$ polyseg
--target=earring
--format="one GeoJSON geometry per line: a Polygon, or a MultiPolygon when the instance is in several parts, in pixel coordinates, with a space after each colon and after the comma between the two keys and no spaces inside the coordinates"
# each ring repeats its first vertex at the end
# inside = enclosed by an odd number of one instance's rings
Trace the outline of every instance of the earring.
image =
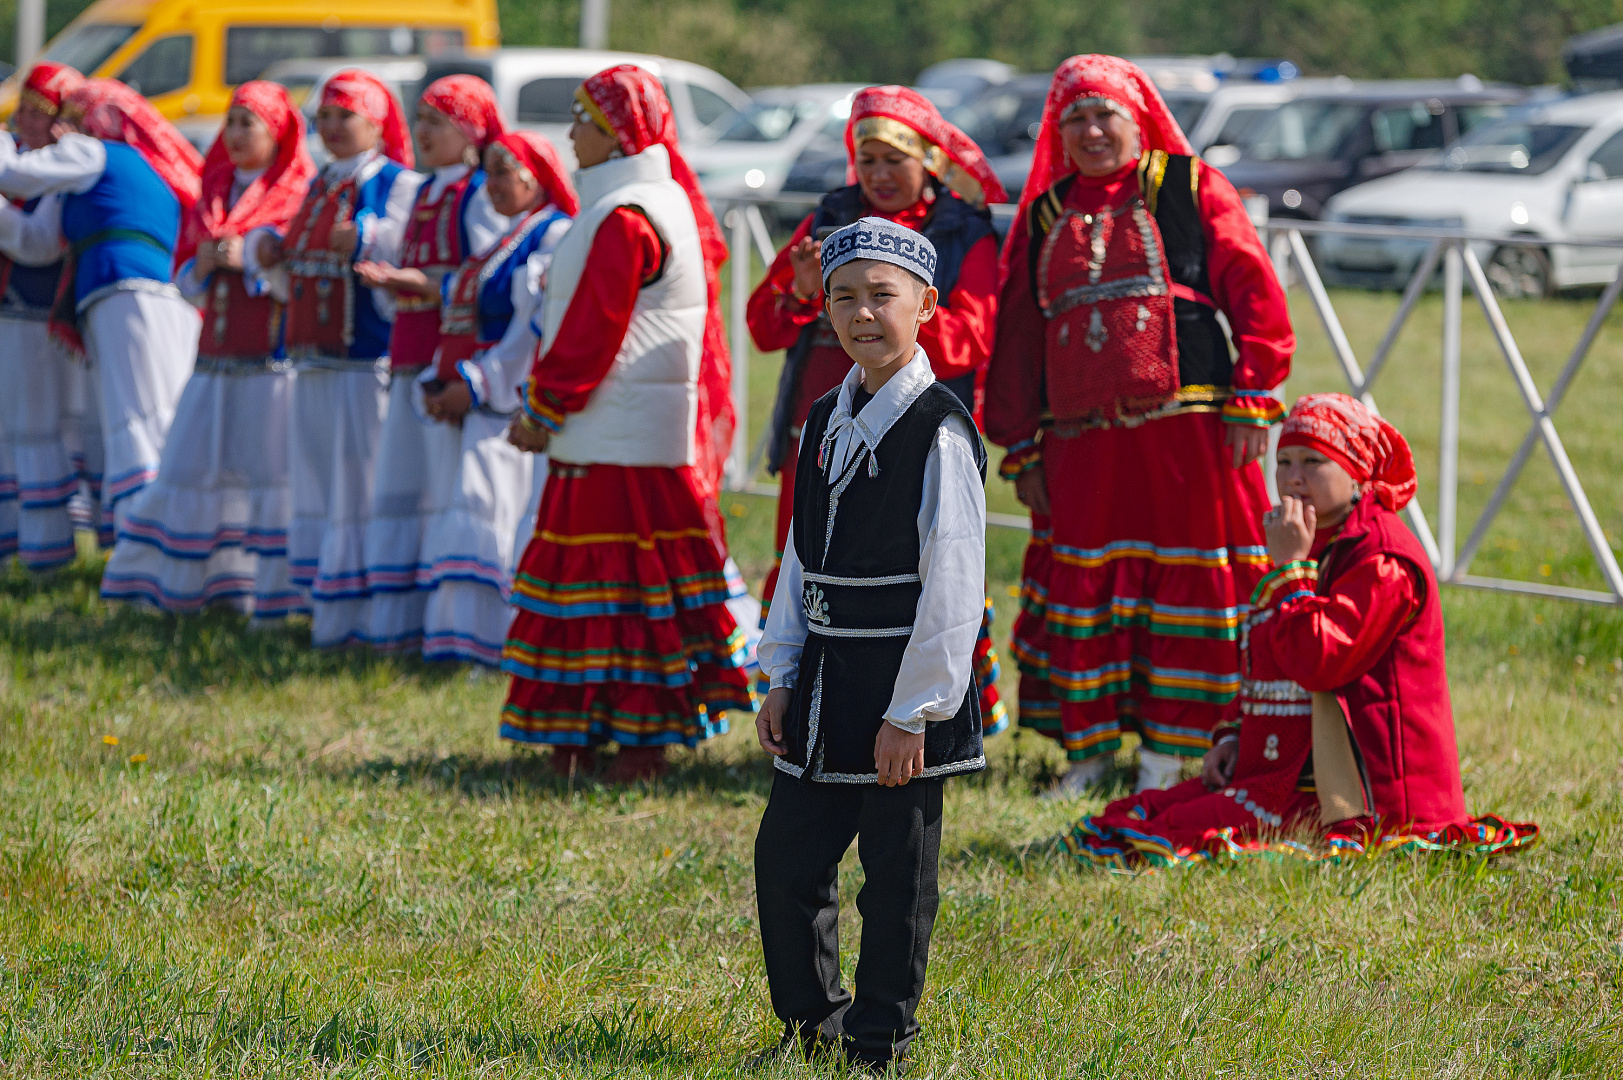
{"type": "Polygon", "coordinates": [[[477,148],[471,144],[464,149],[462,157],[463,164],[472,169],[477,169],[481,162],[480,154],[477,148]]]}

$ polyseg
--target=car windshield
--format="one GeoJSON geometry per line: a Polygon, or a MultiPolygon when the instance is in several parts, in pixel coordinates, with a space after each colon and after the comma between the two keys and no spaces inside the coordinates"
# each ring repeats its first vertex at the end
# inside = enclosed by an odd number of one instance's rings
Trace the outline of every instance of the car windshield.
{"type": "Polygon", "coordinates": [[[816,101],[805,100],[798,102],[755,102],[723,121],[718,141],[759,142],[775,142],[786,138],[798,122],[823,111],[824,106],[816,101]]]}
{"type": "Polygon", "coordinates": [[[1023,143],[1034,140],[1041,121],[1046,92],[1021,92],[1013,89],[999,88],[972,102],[949,111],[946,118],[972,139],[990,156],[1016,153],[1023,143]]]}
{"type": "Polygon", "coordinates": [[[1588,129],[1584,126],[1534,123],[1523,120],[1504,120],[1479,127],[1469,133],[1447,152],[1438,168],[1451,171],[1496,172],[1535,175],[1549,171],[1588,129]]]}
{"type": "Polygon", "coordinates": [[[1186,135],[1191,132],[1204,114],[1210,99],[1207,94],[1169,93],[1162,95],[1180,128],[1186,135]]]}
{"type": "Polygon", "coordinates": [[[1365,113],[1365,105],[1350,102],[1301,100],[1287,103],[1274,109],[1264,117],[1258,117],[1243,130],[1235,133],[1232,144],[1238,148],[1244,158],[1257,161],[1324,159],[1333,158],[1365,113]]]}
{"type": "Polygon", "coordinates": [[[45,52],[46,58],[69,66],[87,75],[93,74],[112,54],[135,34],[139,27],[133,25],[111,24],[86,24],[78,27],[58,37],[45,52]]]}

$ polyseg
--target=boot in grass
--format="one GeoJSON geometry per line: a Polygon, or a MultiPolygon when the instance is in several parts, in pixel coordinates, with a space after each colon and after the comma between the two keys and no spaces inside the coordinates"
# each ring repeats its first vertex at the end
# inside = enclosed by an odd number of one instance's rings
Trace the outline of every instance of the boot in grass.
{"type": "Polygon", "coordinates": [[[668,774],[669,768],[663,747],[622,747],[607,772],[606,778],[609,783],[629,784],[641,781],[651,781],[668,774]]]}
{"type": "Polygon", "coordinates": [[[550,766],[553,773],[561,777],[582,776],[589,776],[595,771],[597,764],[595,751],[591,747],[569,746],[558,746],[551,753],[550,766]]]}

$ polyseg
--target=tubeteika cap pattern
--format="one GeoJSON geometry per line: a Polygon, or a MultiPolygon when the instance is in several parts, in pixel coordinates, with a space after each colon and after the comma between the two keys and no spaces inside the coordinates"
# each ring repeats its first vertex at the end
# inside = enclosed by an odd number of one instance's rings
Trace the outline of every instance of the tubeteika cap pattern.
{"type": "Polygon", "coordinates": [[[926,237],[916,231],[881,218],[868,216],[836,231],[823,241],[821,249],[821,270],[824,290],[834,269],[858,258],[887,262],[904,268],[931,285],[938,262],[937,250],[926,237]]]}

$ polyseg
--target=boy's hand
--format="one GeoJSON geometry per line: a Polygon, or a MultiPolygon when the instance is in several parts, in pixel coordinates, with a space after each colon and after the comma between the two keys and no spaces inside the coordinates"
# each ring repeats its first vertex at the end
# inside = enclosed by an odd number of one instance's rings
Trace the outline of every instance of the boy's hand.
{"type": "Polygon", "coordinates": [[[924,733],[911,734],[888,722],[881,723],[875,746],[874,754],[878,772],[878,783],[884,786],[901,786],[924,772],[924,733]]]}
{"type": "Polygon", "coordinates": [[[1276,567],[1307,558],[1310,552],[1316,529],[1316,510],[1311,503],[1294,496],[1283,495],[1279,506],[1265,513],[1263,519],[1268,551],[1276,567]]]}
{"type": "Polygon", "coordinates": [[[783,720],[792,701],[793,689],[779,687],[770,690],[755,716],[758,741],[762,749],[775,756],[781,756],[788,752],[783,736],[783,720]]]}
{"type": "Polygon", "coordinates": [[[1237,739],[1229,739],[1220,742],[1207,752],[1203,760],[1201,779],[1209,791],[1215,791],[1225,787],[1232,778],[1237,761],[1239,744],[1237,739]]]}

